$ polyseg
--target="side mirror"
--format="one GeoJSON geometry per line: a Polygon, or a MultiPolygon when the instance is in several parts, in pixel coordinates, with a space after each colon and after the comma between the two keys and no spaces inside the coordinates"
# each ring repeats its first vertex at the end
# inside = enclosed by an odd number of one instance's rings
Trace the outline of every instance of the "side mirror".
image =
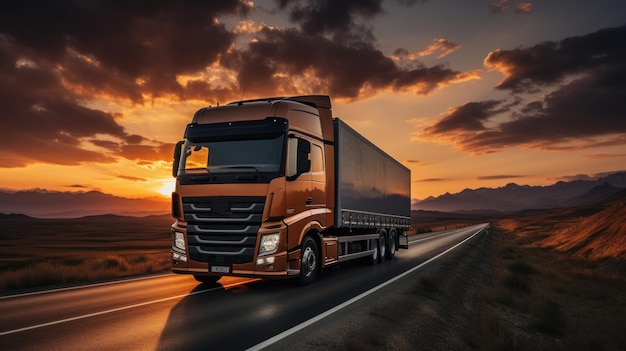
{"type": "Polygon", "coordinates": [[[174,150],[174,158],[172,168],[172,175],[173,177],[177,177],[179,166],[180,161],[181,157],[182,149],[184,142],[185,141],[180,141],[176,143],[174,150]]]}

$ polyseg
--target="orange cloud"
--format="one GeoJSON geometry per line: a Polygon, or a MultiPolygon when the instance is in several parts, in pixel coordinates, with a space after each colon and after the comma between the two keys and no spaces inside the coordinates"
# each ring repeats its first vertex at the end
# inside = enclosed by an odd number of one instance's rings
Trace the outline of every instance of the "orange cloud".
{"type": "Polygon", "coordinates": [[[532,3],[530,2],[520,2],[515,5],[515,12],[518,13],[531,13],[532,11],[532,3]]]}
{"type": "MultiPolygon", "coordinates": [[[[440,38],[436,38],[428,47],[421,51],[415,54],[415,55],[420,57],[430,55],[438,51],[439,53],[438,58],[442,58],[455,51],[461,47],[459,45],[448,40],[440,38]]],[[[409,59],[415,58],[413,54],[409,55],[409,59]]]]}

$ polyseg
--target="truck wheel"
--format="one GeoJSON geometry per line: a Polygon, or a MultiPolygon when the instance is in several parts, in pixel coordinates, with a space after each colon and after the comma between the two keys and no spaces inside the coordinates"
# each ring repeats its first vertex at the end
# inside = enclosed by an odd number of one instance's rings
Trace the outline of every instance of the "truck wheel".
{"type": "Polygon", "coordinates": [[[222,276],[209,276],[193,275],[195,279],[196,280],[204,284],[216,284],[217,282],[221,277],[222,276]]]}
{"type": "Polygon", "coordinates": [[[370,245],[373,250],[372,254],[369,258],[365,257],[365,258],[370,265],[376,265],[379,261],[379,254],[380,250],[379,241],[378,239],[371,239],[370,245]]]}
{"type": "Polygon", "coordinates": [[[315,241],[311,236],[306,236],[302,244],[301,253],[301,265],[299,279],[301,285],[303,286],[311,284],[316,278],[318,272],[319,258],[318,249],[317,245],[315,241]]]}
{"type": "Polygon", "coordinates": [[[383,262],[385,260],[387,251],[387,247],[386,232],[383,230],[381,230],[379,235],[378,246],[379,257],[378,258],[379,262],[383,262]]]}
{"type": "Polygon", "coordinates": [[[397,247],[396,248],[397,242],[397,236],[396,231],[395,229],[391,229],[388,236],[387,247],[387,251],[386,258],[388,259],[392,259],[395,255],[397,247]]]}

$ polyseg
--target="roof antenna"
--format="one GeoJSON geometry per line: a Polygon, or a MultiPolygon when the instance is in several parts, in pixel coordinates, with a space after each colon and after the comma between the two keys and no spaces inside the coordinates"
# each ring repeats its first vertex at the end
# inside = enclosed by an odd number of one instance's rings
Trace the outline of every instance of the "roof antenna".
{"type": "Polygon", "coordinates": [[[242,92],[241,98],[239,103],[238,106],[244,105],[243,104],[243,100],[245,93],[245,87],[242,92]]]}

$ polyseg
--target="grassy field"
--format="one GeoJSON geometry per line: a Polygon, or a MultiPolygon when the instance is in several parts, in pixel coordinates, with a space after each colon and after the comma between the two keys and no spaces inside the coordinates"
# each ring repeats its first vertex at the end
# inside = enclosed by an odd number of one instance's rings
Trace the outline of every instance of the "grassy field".
{"type": "Polygon", "coordinates": [[[1,232],[0,237],[0,291],[31,288],[47,285],[72,283],[86,281],[95,281],[109,278],[167,270],[171,266],[170,253],[171,241],[169,228],[173,220],[170,216],[126,217],[109,215],[86,217],[74,219],[39,219],[16,215],[0,215],[1,232]]]}
{"type": "Polygon", "coordinates": [[[477,299],[481,302],[476,318],[478,322],[468,334],[474,338],[473,344],[484,350],[535,350],[539,349],[562,350],[622,350],[626,348],[626,336],[623,332],[623,327],[626,323],[626,280],[620,267],[610,260],[591,260],[578,258],[570,253],[560,252],[542,244],[546,238],[560,234],[559,226],[577,226],[579,219],[553,221],[547,216],[541,218],[533,217],[501,220],[495,223],[493,271],[492,284],[486,289],[477,293],[477,299]]]}

